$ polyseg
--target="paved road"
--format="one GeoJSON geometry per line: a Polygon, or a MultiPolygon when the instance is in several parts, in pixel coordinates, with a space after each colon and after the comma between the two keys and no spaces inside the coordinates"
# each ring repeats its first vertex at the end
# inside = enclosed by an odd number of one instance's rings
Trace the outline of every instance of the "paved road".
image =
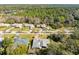
{"type": "MultiPolygon", "coordinates": [[[[47,31],[49,32],[42,31],[34,33],[32,33],[32,30],[25,32],[21,33],[23,32],[19,32],[13,31],[9,32],[11,33],[7,32],[3,33],[1,30],[0,33],[1,34],[53,34],[63,31],[61,29],[57,29],[53,31],[47,31]]],[[[10,31],[12,28],[13,30],[13,27],[9,29],[6,31],[10,31]]],[[[64,29],[65,30],[68,32],[70,32],[70,30],[64,29]]],[[[67,33],[65,34],[69,34],[71,33],[67,33]]]]}

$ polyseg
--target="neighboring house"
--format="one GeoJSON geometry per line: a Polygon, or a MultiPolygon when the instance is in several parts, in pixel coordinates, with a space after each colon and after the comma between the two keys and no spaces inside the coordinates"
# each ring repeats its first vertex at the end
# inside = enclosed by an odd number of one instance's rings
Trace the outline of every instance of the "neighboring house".
{"type": "Polygon", "coordinates": [[[3,39],[4,38],[0,37],[0,47],[2,47],[2,43],[3,39]]]}
{"type": "Polygon", "coordinates": [[[11,25],[9,24],[5,24],[5,26],[9,27],[11,25]]]}
{"type": "Polygon", "coordinates": [[[0,23],[0,26],[4,26],[9,27],[10,25],[11,24],[0,23]]]}
{"type": "Polygon", "coordinates": [[[47,48],[49,43],[50,43],[50,40],[48,39],[43,39],[42,38],[41,43],[42,48],[47,48]]]}
{"type": "Polygon", "coordinates": [[[41,43],[39,39],[33,39],[32,46],[32,48],[41,48],[41,45],[40,47],[41,43]]]}
{"type": "Polygon", "coordinates": [[[2,36],[1,38],[0,36],[0,42],[4,41],[3,40],[2,36]]]}
{"type": "Polygon", "coordinates": [[[46,28],[46,25],[45,24],[41,24],[42,29],[43,28],[46,28]]]}
{"type": "Polygon", "coordinates": [[[12,27],[17,27],[22,28],[22,24],[20,24],[14,23],[16,24],[11,24],[12,27]]]}
{"type": "Polygon", "coordinates": [[[50,43],[50,40],[48,39],[34,39],[33,41],[32,48],[47,48],[49,43],[50,43]]]}
{"type": "Polygon", "coordinates": [[[32,24],[24,24],[25,27],[30,27],[28,28],[33,29],[34,27],[34,25],[32,24]]]}
{"type": "Polygon", "coordinates": [[[17,46],[22,44],[28,46],[29,42],[29,40],[28,39],[24,39],[17,37],[15,37],[14,40],[14,46],[17,47],[17,46]]]}
{"type": "Polygon", "coordinates": [[[44,24],[38,24],[37,27],[40,28],[46,28],[46,25],[44,24]]]}
{"type": "Polygon", "coordinates": [[[72,34],[72,31],[67,29],[64,29],[65,34],[69,34],[68,35],[72,34]]]}

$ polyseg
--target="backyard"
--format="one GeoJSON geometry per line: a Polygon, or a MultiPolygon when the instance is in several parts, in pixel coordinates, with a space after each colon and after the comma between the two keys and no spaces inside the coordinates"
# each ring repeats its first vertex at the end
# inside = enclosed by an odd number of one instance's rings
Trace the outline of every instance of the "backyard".
{"type": "Polygon", "coordinates": [[[1,26],[0,27],[0,31],[4,31],[10,28],[11,27],[1,26]]]}

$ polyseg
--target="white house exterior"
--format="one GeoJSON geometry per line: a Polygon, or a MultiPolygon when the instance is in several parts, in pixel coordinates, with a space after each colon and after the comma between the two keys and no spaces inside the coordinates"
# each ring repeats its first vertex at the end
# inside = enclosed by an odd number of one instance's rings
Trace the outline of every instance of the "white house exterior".
{"type": "Polygon", "coordinates": [[[37,27],[47,28],[46,27],[46,25],[44,24],[38,24],[37,27]]]}
{"type": "Polygon", "coordinates": [[[48,39],[33,39],[33,43],[32,48],[44,48],[42,47],[47,48],[49,43],[50,43],[50,40],[48,39]]]}
{"type": "Polygon", "coordinates": [[[0,26],[4,26],[9,27],[10,25],[11,24],[0,23],[0,26]]]}
{"type": "Polygon", "coordinates": [[[31,28],[29,29],[33,29],[35,26],[32,24],[24,24],[24,26],[29,27],[31,28]]]}
{"type": "Polygon", "coordinates": [[[17,27],[22,28],[23,24],[19,24],[15,23],[16,24],[11,24],[12,27],[17,27]]]}
{"type": "Polygon", "coordinates": [[[4,39],[0,37],[0,42],[4,41],[2,40],[4,39]]]}

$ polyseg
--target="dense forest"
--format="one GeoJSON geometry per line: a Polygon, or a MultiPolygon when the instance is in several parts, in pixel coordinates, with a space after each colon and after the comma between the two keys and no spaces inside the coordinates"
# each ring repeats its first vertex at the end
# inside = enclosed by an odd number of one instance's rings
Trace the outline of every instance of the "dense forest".
{"type": "MultiPolygon", "coordinates": [[[[3,13],[4,13],[3,17],[9,17],[7,18],[9,19],[5,18],[5,20],[4,22],[8,23],[6,22],[11,23],[17,23],[15,22],[22,23],[31,23],[35,24],[33,23],[37,24],[38,23],[39,24],[44,23],[51,26],[51,27],[55,27],[53,28],[58,27],[56,28],[63,26],[61,25],[68,26],[76,26],[74,25],[78,26],[79,19],[78,21],[79,17],[79,10],[78,6],[76,7],[68,7],[66,6],[64,7],[65,6],[61,7],[48,7],[53,5],[47,5],[47,8],[45,4],[45,8],[42,4],[40,7],[33,6],[32,8],[32,6],[28,7],[23,7],[17,6],[19,7],[13,7],[9,6],[9,7],[6,6],[2,7],[2,5],[0,9],[2,14],[3,13]],[[11,15],[8,15],[9,14],[11,15]]],[[[38,4],[37,6],[39,6],[38,4]]],[[[63,5],[59,5],[61,6],[63,5]]]]}

